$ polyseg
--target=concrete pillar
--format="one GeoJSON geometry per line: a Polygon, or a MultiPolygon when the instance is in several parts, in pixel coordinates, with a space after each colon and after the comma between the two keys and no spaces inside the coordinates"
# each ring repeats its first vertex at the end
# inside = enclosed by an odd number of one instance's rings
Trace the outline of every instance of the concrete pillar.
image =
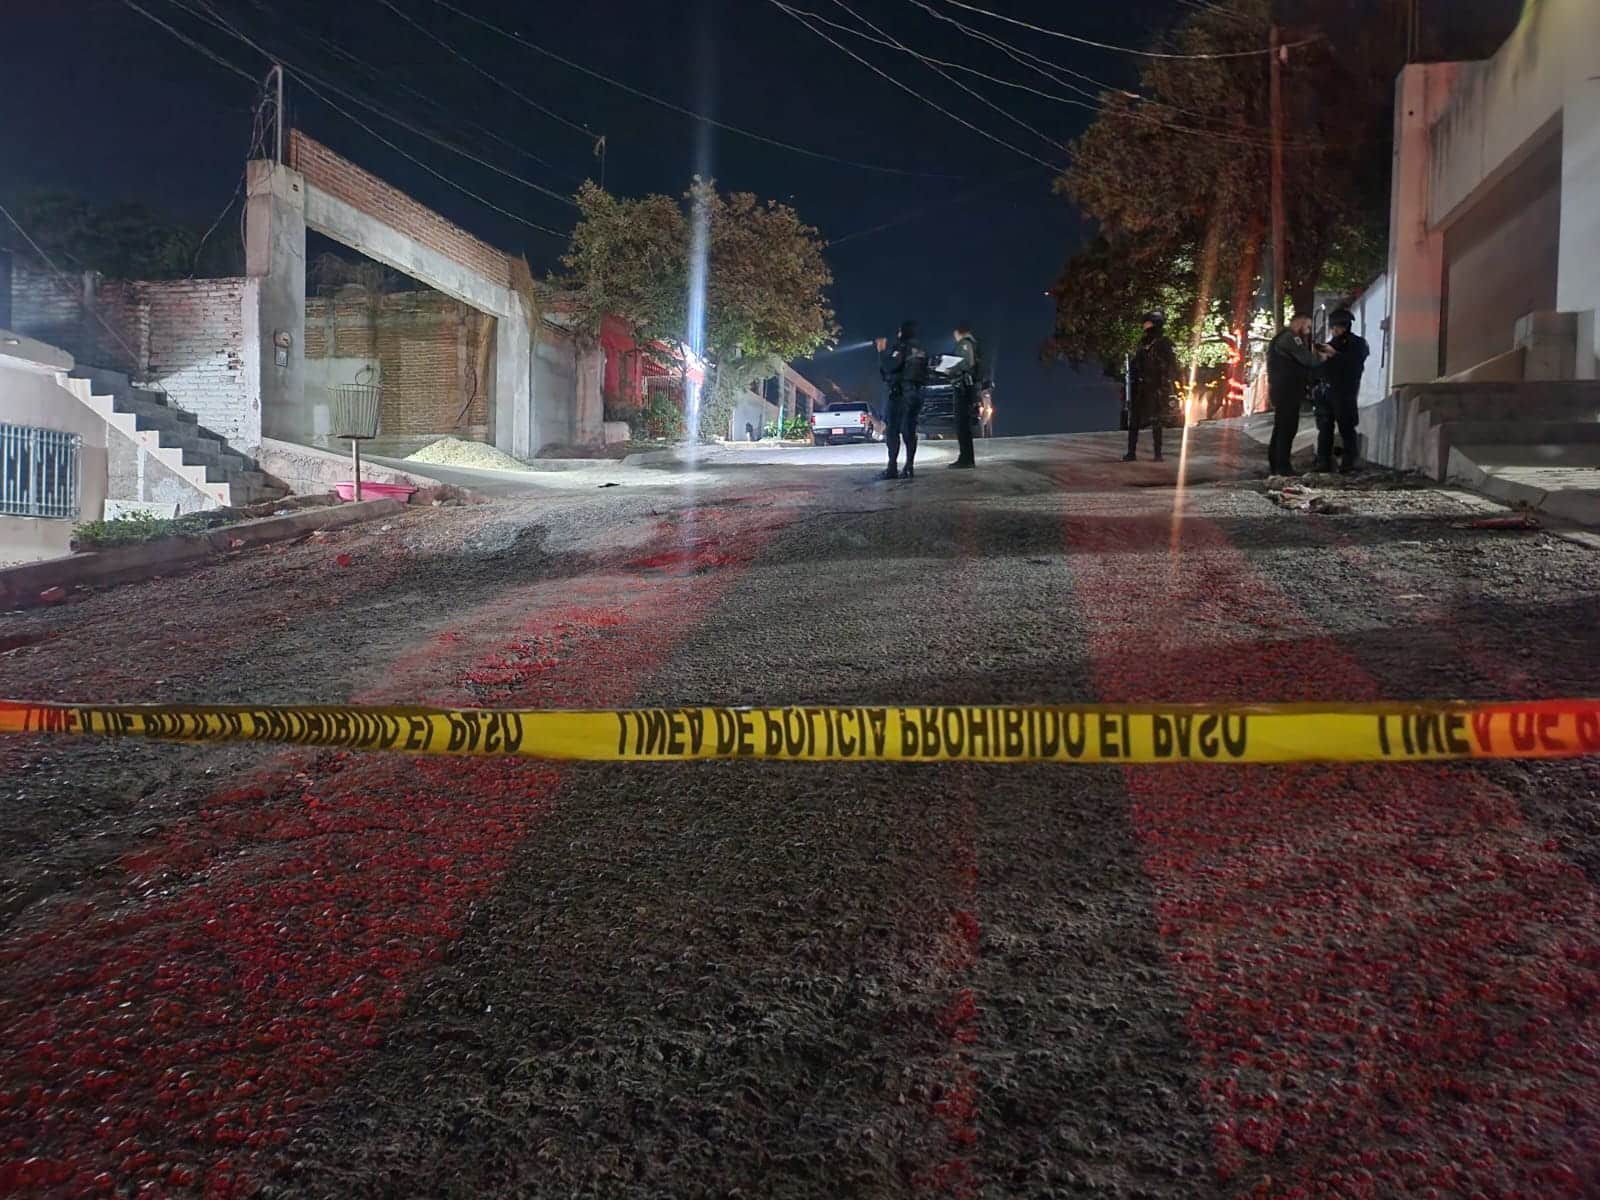
{"type": "Polygon", "coordinates": [[[256,280],[257,320],[255,325],[262,431],[268,437],[310,443],[329,439],[328,414],[309,411],[306,398],[304,356],[305,294],[306,290],[305,185],[301,174],[271,161],[257,160],[247,165],[246,236],[246,274],[256,280]]]}
{"type": "MultiPolygon", "coordinates": [[[[1600,273],[1595,264],[1595,247],[1600,245],[1600,75],[1590,70],[1587,77],[1573,83],[1567,95],[1563,116],[1562,187],[1557,309],[1578,315],[1578,357],[1575,376],[1586,381],[1600,377],[1600,330],[1595,317],[1600,308],[1600,273]]],[[[1587,17],[1589,23],[1600,27],[1600,10],[1587,17]]]]}
{"type": "Polygon", "coordinates": [[[604,436],[604,410],[603,383],[605,366],[603,348],[597,345],[578,349],[576,356],[576,392],[575,443],[581,445],[602,443],[604,436]]]}
{"type": "Polygon", "coordinates": [[[496,444],[499,449],[518,458],[530,458],[537,448],[533,444],[533,406],[536,400],[532,384],[532,339],[527,317],[520,297],[514,291],[510,295],[511,314],[496,317],[495,368],[496,444]]]}
{"type": "Polygon", "coordinates": [[[1433,161],[1431,128],[1448,102],[1457,75],[1458,63],[1410,65],[1402,72],[1397,85],[1396,125],[1392,179],[1388,314],[1390,345],[1389,388],[1435,380],[1441,373],[1441,320],[1444,280],[1443,231],[1429,226],[1429,203],[1433,161]]]}

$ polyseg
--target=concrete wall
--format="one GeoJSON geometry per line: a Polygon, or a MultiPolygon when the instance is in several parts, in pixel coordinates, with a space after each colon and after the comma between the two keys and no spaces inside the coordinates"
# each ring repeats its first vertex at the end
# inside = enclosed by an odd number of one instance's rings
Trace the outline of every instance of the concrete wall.
{"type": "MultiPolygon", "coordinates": [[[[1394,287],[1395,383],[1424,381],[1440,375],[1440,340],[1444,325],[1444,240],[1447,231],[1467,220],[1553,136],[1559,140],[1560,186],[1555,308],[1580,315],[1583,346],[1576,368],[1580,378],[1595,378],[1600,349],[1594,312],[1600,308],[1600,271],[1594,270],[1594,246],[1600,243],[1600,5],[1593,0],[1530,0],[1515,32],[1492,59],[1474,63],[1415,66],[1405,70],[1399,82],[1390,277],[1394,287]]],[[[1510,242],[1482,251],[1495,262],[1510,263],[1510,242]]],[[[1464,344],[1449,351],[1453,361],[1473,357],[1464,344]]],[[[1494,357],[1493,343],[1476,357],[1494,357]]],[[[1501,278],[1492,270],[1478,278],[1501,278]]]]}
{"type": "Polygon", "coordinates": [[[79,515],[77,520],[0,517],[0,566],[69,554],[75,524],[102,519],[107,492],[107,426],[59,383],[57,376],[71,371],[74,361],[66,353],[5,330],[0,330],[0,422],[75,433],[81,437],[79,469],[79,515]]]}
{"type": "Polygon", "coordinates": [[[535,447],[577,445],[595,438],[581,435],[578,426],[578,358],[576,346],[572,338],[541,325],[533,344],[533,393],[540,401],[534,413],[533,443],[535,447]]]}
{"type": "Polygon", "coordinates": [[[1554,310],[1557,299],[1561,197],[1560,137],[1557,132],[1545,138],[1544,146],[1475,202],[1446,229],[1444,248],[1444,298],[1442,374],[1452,375],[1513,349],[1516,322],[1527,314],[1554,310]]]}
{"type": "Polygon", "coordinates": [[[1355,331],[1369,342],[1371,352],[1363,379],[1359,401],[1360,407],[1369,407],[1382,401],[1388,393],[1390,368],[1392,359],[1389,324],[1389,291],[1387,275],[1378,277],[1365,291],[1351,302],[1350,307],[1356,320],[1355,331]]]}
{"type": "Polygon", "coordinates": [[[257,305],[255,358],[263,437],[308,440],[316,431],[315,412],[307,405],[304,362],[305,289],[305,186],[298,173],[270,162],[258,161],[247,164],[246,195],[246,272],[257,284],[257,305]]]}
{"type": "MultiPolygon", "coordinates": [[[[289,154],[292,168],[278,168],[304,185],[303,224],[496,318],[494,435],[497,446],[511,454],[526,457],[536,451],[533,382],[531,315],[512,283],[512,266],[508,257],[354,164],[297,131],[291,131],[289,154]]],[[[559,426],[560,414],[551,414],[547,422],[559,426]]],[[[303,291],[303,233],[300,243],[303,291]]]]}
{"type": "Polygon", "coordinates": [[[730,419],[730,426],[727,435],[731,440],[738,441],[752,440],[749,430],[753,430],[754,440],[762,438],[767,423],[777,420],[777,408],[752,392],[743,392],[735,402],[730,419]]]}
{"type": "Polygon", "coordinates": [[[143,443],[132,439],[102,423],[107,439],[107,499],[171,505],[181,514],[216,508],[217,502],[205,496],[191,483],[159,458],[143,443]]]}

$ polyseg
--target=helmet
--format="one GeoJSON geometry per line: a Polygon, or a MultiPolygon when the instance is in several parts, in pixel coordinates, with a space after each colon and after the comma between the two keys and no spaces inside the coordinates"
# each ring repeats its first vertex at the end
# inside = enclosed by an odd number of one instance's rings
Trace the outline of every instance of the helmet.
{"type": "Polygon", "coordinates": [[[1149,323],[1154,325],[1159,328],[1163,327],[1166,323],[1166,314],[1160,310],[1152,310],[1145,313],[1141,318],[1141,324],[1149,323]]]}
{"type": "Polygon", "coordinates": [[[1343,326],[1350,329],[1354,327],[1354,315],[1348,308],[1340,308],[1333,311],[1329,317],[1329,326],[1343,326]]]}

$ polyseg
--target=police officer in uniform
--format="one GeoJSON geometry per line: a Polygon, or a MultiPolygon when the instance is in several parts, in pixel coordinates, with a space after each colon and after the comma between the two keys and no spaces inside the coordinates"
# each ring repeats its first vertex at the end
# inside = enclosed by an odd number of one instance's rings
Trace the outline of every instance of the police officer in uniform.
{"type": "Polygon", "coordinates": [[[1316,392],[1315,412],[1318,431],[1316,470],[1324,472],[1332,470],[1333,439],[1336,427],[1341,448],[1340,473],[1347,474],[1355,469],[1357,458],[1357,431],[1360,388],[1370,348],[1366,340],[1353,332],[1354,316],[1347,308],[1333,311],[1329,319],[1331,356],[1324,362],[1316,392]]]}
{"type": "Polygon", "coordinates": [[[1130,380],[1131,400],[1128,425],[1128,450],[1123,462],[1136,461],[1139,430],[1147,420],[1151,425],[1155,461],[1162,461],[1163,424],[1169,399],[1178,380],[1180,367],[1173,344],[1165,334],[1165,314],[1154,310],[1143,317],[1144,334],[1130,362],[1130,380]]]}
{"type": "Polygon", "coordinates": [[[975,469],[974,442],[974,427],[976,423],[980,392],[985,380],[985,364],[980,345],[973,332],[970,322],[961,322],[955,330],[957,352],[963,361],[954,388],[956,428],[959,450],[957,459],[949,465],[956,469],[975,469]]]}
{"type": "Polygon", "coordinates": [[[892,349],[883,338],[877,343],[880,354],[880,373],[888,388],[887,429],[888,466],[879,478],[890,480],[900,478],[913,479],[917,439],[917,425],[923,402],[922,389],[927,377],[928,358],[917,337],[917,324],[912,320],[902,324],[892,349]],[[905,450],[905,466],[902,474],[898,464],[902,443],[905,450]]]}
{"type": "Polygon", "coordinates": [[[1292,477],[1296,475],[1291,462],[1294,439],[1298,432],[1302,406],[1311,396],[1311,387],[1319,375],[1324,362],[1332,353],[1331,349],[1314,345],[1312,338],[1313,321],[1309,314],[1296,311],[1289,325],[1280,331],[1268,346],[1267,359],[1270,402],[1274,413],[1274,426],[1269,448],[1269,470],[1273,476],[1292,477]]]}

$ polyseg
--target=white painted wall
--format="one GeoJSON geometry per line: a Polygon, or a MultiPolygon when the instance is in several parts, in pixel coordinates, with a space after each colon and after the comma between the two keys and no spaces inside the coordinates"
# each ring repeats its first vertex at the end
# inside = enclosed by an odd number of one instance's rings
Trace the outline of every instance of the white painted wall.
{"type": "Polygon", "coordinates": [[[1360,407],[1368,407],[1382,401],[1389,391],[1389,379],[1392,360],[1388,323],[1389,313],[1389,288],[1387,275],[1382,275],[1349,305],[1356,321],[1355,332],[1367,340],[1370,347],[1370,355],[1363,378],[1359,401],[1360,407]]]}
{"type": "Polygon", "coordinates": [[[1600,270],[1596,270],[1595,246],[1600,244],[1600,4],[1593,0],[1529,0],[1518,28],[1493,58],[1480,62],[1409,67],[1401,79],[1390,275],[1396,286],[1397,359],[1405,375],[1395,382],[1422,381],[1417,372],[1425,360],[1428,270],[1395,270],[1397,256],[1425,269],[1427,244],[1465,214],[1532,154],[1552,130],[1561,138],[1561,204],[1557,309],[1581,314],[1580,331],[1587,353],[1579,354],[1578,375],[1595,378],[1600,349],[1594,314],[1600,307],[1600,270]]]}
{"type": "Polygon", "coordinates": [[[73,530],[77,523],[99,520],[103,514],[107,488],[107,428],[105,422],[83,404],[57,380],[73,369],[73,360],[66,352],[0,329],[0,422],[75,433],[81,437],[79,472],[80,514],[76,521],[69,519],[46,519],[0,516],[0,566],[57,557],[70,553],[73,530]]]}

